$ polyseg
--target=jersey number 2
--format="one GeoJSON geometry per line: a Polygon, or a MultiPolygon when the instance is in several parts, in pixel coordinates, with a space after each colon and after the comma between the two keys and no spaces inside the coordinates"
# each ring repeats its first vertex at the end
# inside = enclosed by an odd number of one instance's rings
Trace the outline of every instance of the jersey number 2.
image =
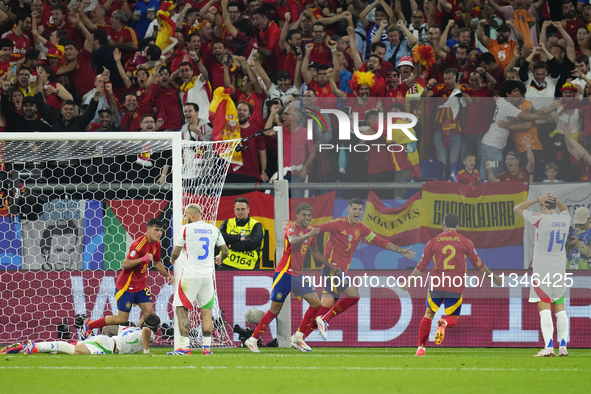
{"type": "Polygon", "coordinates": [[[449,264],[448,263],[450,260],[454,258],[456,254],[456,250],[453,246],[449,245],[448,245],[443,248],[442,253],[445,255],[449,254],[447,253],[449,250],[450,254],[449,256],[445,258],[444,263],[444,269],[449,270],[447,269],[451,270],[455,268],[455,265],[449,264]]]}
{"type": "Polygon", "coordinates": [[[209,238],[205,237],[202,237],[198,240],[203,242],[202,247],[204,251],[204,254],[198,256],[198,260],[204,260],[208,257],[209,253],[209,238]]]}
{"type": "Polygon", "coordinates": [[[566,237],[566,231],[562,236],[562,238],[560,238],[560,230],[555,230],[557,231],[552,230],[550,234],[549,246],[547,251],[550,252],[552,251],[554,243],[555,242],[560,245],[561,245],[560,251],[563,251],[566,237]]]}

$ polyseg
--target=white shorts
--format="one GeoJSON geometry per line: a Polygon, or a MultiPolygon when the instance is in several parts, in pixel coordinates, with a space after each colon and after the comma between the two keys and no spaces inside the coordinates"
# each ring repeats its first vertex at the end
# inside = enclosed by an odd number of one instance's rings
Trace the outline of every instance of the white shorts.
{"type": "Polygon", "coordinates": [[[193,309],[193,303],[196,302],[199,308],[205,307],[210,308],[213,306],[214,288],[212,278],[183,278],[181,277],[176,290],[173,303],[173,306],[183,306],[188,309],[193,309]]]}
{"type": "Polygon", "coordinates": [[[530,287],[529,302],[532,303],[536,303],[542,301],[549,303],[553,303],[559,300],[563,303],[566,290],[566,287],[557,287],[539,286],[538,288],[530,287]]]}
{"type": "Polygon", "coordinates": [[[82,342],[87,348],[91,354],[113,354],[115,346],[115,342],[112,338],[105,335],[98,335],[89,338],[82,342]]]}

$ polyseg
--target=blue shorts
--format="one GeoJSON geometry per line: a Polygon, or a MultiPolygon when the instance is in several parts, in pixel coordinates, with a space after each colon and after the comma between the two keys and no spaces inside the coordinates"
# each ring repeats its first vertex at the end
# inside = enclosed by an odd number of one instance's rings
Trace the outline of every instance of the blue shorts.
{"type": "Polygon", "coordinates": [[[130,312],[133,305],[137,305],[143,303],[152,303],[152,296],[150,291],[147,286],[146,288],[138,292],[134,292],[122,291],[116,288],[116,292],[117,310],[124,312],[130,312]]]}
{"type": "Polygon", "coordinates": [[[291,290],[297,297],[301,298],[305,295],[313,293],[317,297],[316,291],[307,278],[304,281],[303,275],[293,276],[285,272],[275,272],[273,279],[273,284],[271,294],[271,301],[283,303],[288,296],[291,290]]]}
{"type": "Polygon", "coordinates": [[[426,302],[426,307],[431,308],[435,312],[437,312],[441,305],[444,304],[445,312],[446,315],[460,316],[461,308],[463,300],[463,294],[443,291],[434,291],[428,290],[428,296],[426,302]]]}
{"type": "Polygon", "coordinates": [[[337,276],[331,274],[330,268],[326,267],[322,267],[322,280],[325,281],[325,286],[323,290],[323,294],[331,294],[335,299],[339,299],[341,293],[351,286],[350,279],[344,272],[337,276]],[[337,286],[333,287],[333,283],[332,277],[335,277],[334,282],[337,286]]]}

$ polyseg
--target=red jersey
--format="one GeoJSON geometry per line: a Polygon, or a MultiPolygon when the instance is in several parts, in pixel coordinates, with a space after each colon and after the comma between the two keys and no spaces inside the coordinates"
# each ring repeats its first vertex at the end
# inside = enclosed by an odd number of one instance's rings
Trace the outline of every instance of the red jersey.
{"type": "Polygon", "coordinates": [[[95,87],[95,72],[93,71],[91,62],[92,56],[85,48],[81,49],[77,58],[77,64],[74,70],[69,74],[69,78],[72,82],[78,94],[81,98],[95,87]]]}
{"type": "MultiPolygon", "coordinates": [[[[128,42],[132,43],[137,46],[138,44],[137,36],[135,30],[125,25],[120,31],[116,31],[111,28],[111,39],[115,42],[128,42]]],[[[134,51],[128,52],[130,51],[121,51],[122,59],[122,64],[124,64],[129,60],[133,58],[135,53],[134,51]]]]}
{"type": "Polygon", "coordinates": [[[323,42],[320,44],[313,44],[313,48],[310,54],[310,59],[309,57],[310,62],[317,62],[320,64],[324,64],[330,66],[332,62],[332,55],[329,47],[323,42]]]}
{"type": "MultiPolygon", "coordinates": [[[[330,85],[330,83],[326,83],[322,88],[316,80],[312,80],[307,86],[308,88],[313,90],[316,92],[316,96],[319,98],[326,97],[336,97],[332,92],[330,85]]],[[[338,82],[337,85],[338,87],[338,82]]]]}
{"type": "Polygon", "coordinates": [[[286,52],[285,50],[281,50],[279,54],[279,59],[280,69],[288,72],[291,78],[291,82],[293,83],[295,75],[297,61],[297,57],[295,55],[292,51],[286,52]]]}
{"type": "MultiPolygon", "coordinates": [[[[243,142],[243,145],[249,148],[242,151],[242,157],[243,165],[231,165],[227,173],[235,174],[239,174],[252,177],[260,180],[259,151],[265,151],[265,144],[263,136],[258,136],[243,142]]],[[[241,137],[244,138],[251,136],[262,129],[261,121],[253,121],[252,117],[249,123],[249,127],[245,128],[241,127],[241,137]]]]}
{"type": "Polygon", "coordinates": [[[582,158],[581,158],[578,163],[579,166],[581,170],[581,182],[587,182],[591,181],[591,166],[582,158]]]}
{"type": "MultiPolygon", "coordinates": [[[[147,287],[146,282],[146,272],[152,263],[152,261],[146,261],[148,262],[141,263],[132,268],[125,269],[119,274],[116,285],[116,289],[135,293],[143,290],[147,287]]],[[[151,244],[148,242],[147,235],[144,235],[134,241],[131,245],[128,253],[125,259],[134,260],[143,257],[149,253],[153,254],[153,261],[157,262],[161,261],[161,246],[160,242],[156,241],[151,244]]]]}
{"type": "Polygon", "coordinates": [[[13,30],[3,33],[2,38],[7,38],[11,40],[14,44],[13,48],[13,52],[10,59],[10,62],[15,62],[25,57],[26,50],[30,47],[30,39],[24,34],[21,36],[16,35],[13,30]]]}
{"type": "Polygon", "coordinates": [[[502,182],[529,182],[529,175],[530,175],[528,171],[525,167],[521,167],[517,174],[513,175],[510,171],[506,171],[498,175],[497,178],[498,179],[502,182]]]}
{"type": "Polygon", "coordinates": [[[281,29],[273,22],[269,22],[266,28],[259,33],[258,45],[267,49],[268,50],[273,51],[271,55],[265,58],[263,65],[272,69],[276,69],[278,65],[279,40],[281,33],[281,29]]]}
{"type": "Polygon", "coordinates": [[[285,21],[285,13],[290,11],[291,15],[291,19],[290,23],[298,22],[297,21],[301,12],[301,7],[298,1],[292,0],[287,0],[285,6],[285,7],[280,6],[279,4],[275,5],[275,10],[281,20],[285,21]]]}
{"type": "Polygon", "coordinates": [[[457,173],[456,178],[457,182],[465,185],[480,186],[482,183],[482,179],[478,171],[477,170],[473,170],[472,174],[468,173],[465,169],[463,169],[457,173]]]}
{"type": "Polygon", "coordinates": [[[461,75],[460,84],[464,84],[469,85],[469,76],[476,68],[474,64],[468,61],[468,62],[463,68],[459,65],[455,57],[449,54],[446,57],[445,61],[450,67],[455,69],[461,75]]]}
{"type": "MultiPolygon", "coordinates": [[[[443,129],[444,131],[448,130],[453,133],[460,134],[462,130],[460,123],[461,114],[458,114],[454,119],[452,110],[449,108],[438,108],[436,118],[437,122],[443,125],[443,129]]],[[[445,84],[441,84],[437,85],[432,89],[433,97],[441,97],[445,98],[450,97],[454,89],[448,90],[445,84]]],[[[461,88],[462,92],[471,93],[471,88],[462,85],[461,88]]],[[[437,103],[440,105],[444,104],[443,100],[437,103]]]]}
{"type": "Polygon", "coordinates": [[[293,247],[289,241],[289,236],[302,236],[308,233],[312,230],[312,227],[303,228],[297,222],[292,227],[291,223],[286,229],[284,237],[284,247],[285,251],[275,271],[276,272],[285,272],[288,274],[295,276],[301,275],[303,268],[304,260],[309,247],[317,247],[317,235],[307,239],[302,243],[293,247]]]}
{"type": "Polygon", "coordinates": [[[224,87],[224,71],[223,64],[215,60],[208,64],[207,70],[209,74],[209,80],[212,86],[212,92],[219,87],[224,87]]]}
{"type": "Polygon", "coordinates": [[[171,84],[167,88],[163,88],[156,84],[154,87],[156,95],[155,106],[158,110],[157,118],[165,121],[162,127],[165,129],[179,130],[183,126],[181,116],[181,106],[179,100],[179,93],[171,84]]]}
{"type": "Polygon", "coordinates": [[[262,122],[263,118],[262,113],[264,102],[267,99],[265,91],[259,94],[255,91],[247,96],[242,92],[239,93],[237,102],[241,101],[245,101],[253,106],[253,111],[252,118],[248,123],[257,122],[262,122]]]}
{"type": "Polygon", "coordinates": [[[473,266],[479,271],[484,265],[477,253],[472,241],[456,232],[451,230],[447,230],[430,240],[426,245],[420,261],[416,268],[423,273],[433,258],[434,266],[431,272],[431,277],[437,276],[442,280],[437,287],[437,281],[428,283],[429,289],[433,283],[433,290],[445,291],[457,293],[463,293],[465,285],[464,280],[464,276],[467,270],[466,261],[466,256],[468,256],[473,266]],[[460,281],[453,281],[457,276],[463,279],[460,281]],[[442,279],[444,274],[446,279],[442,279]]]}
{"type": "Polygon", "coordinates": [[[491,99],[492,95],[488,87],[484,86],[478,90],[472,92],[471,96],[474,98],[471,104],[468,104],[465,112],[466,116],[465,126],[463,130],[464,134],[483,134],[487,132],[489,124],[492,120],[491,115],[494,114],[495,104],[494,100],[491,99]]]}
{"type": "Polygon", "coordinates": [[[5,74],[5,73],[9,71],[10,67],[10,63],[8,62],[4,62],[0,60],[0,77],[5,74]]]}
{"type": "Polygon", "coordinates": [[[338,267],[341,271],[346,272],[350,264],[355,250],[362,238],[365,238],[367,242],[371,242],[376,236],[365,224],[360,221],[354,226],[350,224],[347,217],[342,217],[330,221],[320,226],[320,232],[329,232],[330,236],[324,254],[328,261],[334,266],[338,267]]]}

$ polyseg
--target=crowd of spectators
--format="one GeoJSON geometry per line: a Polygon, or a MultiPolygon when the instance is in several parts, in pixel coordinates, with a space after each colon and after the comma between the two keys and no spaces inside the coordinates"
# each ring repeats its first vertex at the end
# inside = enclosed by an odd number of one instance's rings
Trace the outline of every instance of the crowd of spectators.
{"type": "MultiPolygon", "coordinates": [[[[157,0],[108,0],[104,1],[12,0],[0,4],[0,84],[2,90],[0,125],[1,131],[134,131],[181,130],[184,139],[211,140],[212,128],[208,107],[216,87],[228,88],[236,104],[242,139],[266,129],[265,134],[246,141],[242,166],[230,166],[228,183],[268,182],[280,170],[293,182],[323,182],[338,181],[403,182],[418,175],[418,161],[435,158],[445,164],[449,176],[453,164],[464,160],[467,183],[476,185],[488,181],[524,181],[531,175],[550,171],[552,181],[588,181],[591,174],[591,108],[590,104],[591,6],[588,0],[379,0],[239,0],[179,0],[168,12],[176,24],[175,45],[171,50],[155,44],[161,31],[156,15],[162,4],[157,0]],[[387,119],[379,112],[402,112],[415,114],[420,122],[412,129],[418,139],[416,143],[403,134],[377,139],[367,152],[348,149],[339,138],[337,118],[327,115],[324,127],[313,121],[313,141],[308,141],[306,129],[313,110],[339,108],[351,115],[351,129],[370,136],[383,128],[387,119]],[[413,59],[413,48],[419,45],[431,46],[437,63],[428,68],[413,59]],[[285,168],[277,169],[277,130],[284,131],[285,168]],[[380,149],[380,144],[397,143],[405,146],[403,153],[380,149]],[[323,151],[318,148],[322,144],[343,148],[323,151]]],[[[166,182],[171,168],[166,160],[150,174],[156,184],[166,182]]],[[[346,145],[360,141],[354,132],[346,145]]],[[[137,159],[151,161],[148,151],[137,159]]],[[[395,122],[406,123],[403,116],[395,122]]]]}

